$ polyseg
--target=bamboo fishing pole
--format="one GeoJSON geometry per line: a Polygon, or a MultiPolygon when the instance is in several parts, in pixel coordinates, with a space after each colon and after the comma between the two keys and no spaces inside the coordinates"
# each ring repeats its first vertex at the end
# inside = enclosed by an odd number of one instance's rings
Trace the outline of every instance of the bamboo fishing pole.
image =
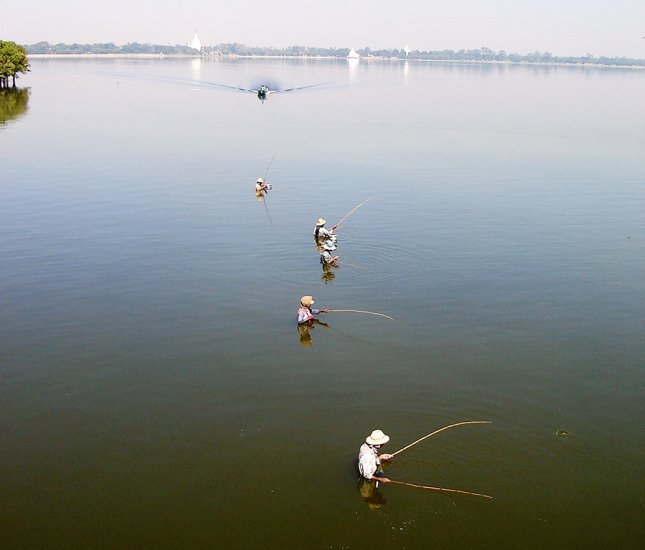
{"type": "Polygon", "coordinates": [[[264,176],[265,184],[266,182],[266,178],[268,174],[270,168],[277,154],[278,153],[275,153],[272,158],[266,169],[264,176]]]}
{"type": "Polygon", "coordinates": [[[489,424],[493,422],[489,421],[481,421],[466,421],[453,424],[443,427],[433,432],[422,437],[410,444],[395,452],[391,454],[392,457],[398,454],[424,440],[447,429],[463,425],[472,424],[489,424]]]}
{"type": "Polygon", "coordinates": [[[370,197],[355,207],[347,214],[336,224],[332,227],[335,229],[336,228],[352,214],[359,208],[367,202],[373,199],[373,197],[370,197]]]}
{"type": "Polygon", "coordinates": [[[339,265],[345,266],[352,267],[363,270],[368,269],[364,266],[346,262],[343,262],[339,265]]]}
{"type": "Polygon", "coordinates": [[[476,496],[485,498],[492,499],[493,497],[489,495],[472,492],[461,490],[421,485],[388,479],[390,483],[392,483],[406,486],[428,490],[445,493],[452,493],[468,495],[472,496],[476,496]]]}
{"type": "Polygon", "coordinates": [[[393,320],[393,317],[381,313],[368,311],[364,310],[344,309],[329,309],[326,311],[331,312],[349,312],[367,314],[384,317],[393,320]]]}

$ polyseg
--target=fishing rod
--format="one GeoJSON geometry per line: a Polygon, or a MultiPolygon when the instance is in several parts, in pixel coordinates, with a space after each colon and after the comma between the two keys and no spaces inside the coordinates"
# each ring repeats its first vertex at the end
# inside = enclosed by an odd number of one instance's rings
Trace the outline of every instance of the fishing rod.
{"type": "Polygon", "coordinates": [[[331,312],[351,312],[356,313],[367,314],[384,317],[389,319],[394,320],[393,317],[381,313],[363,310],[347,309],[329,309],[326,311],[331,312]]]}
{"type": "Polygon", "coordinates": [[[346,262],[342,262],[338,265],[341,266],[341,265],[344,266],[353,267],[359,269],[364,270],[368,269],[364,266],[363,266],[356,264],[346,262]]]}
{"type": "Polygon", "coordinates": [[[367,199],[355,207],[338,222],[338,223],[334,225],[332,229],[335,229],[352,214],[359,208],[365,204],[367,202],[373,199],[373,197],[367,199]]]}
{"type": "Polygon", "coordinates": [[[323,327],[332,331],[352,341],[355,341],[356,339],[350,335],[336,329],[327,323],[322,323],[319,321],[320,326],[324,326],[323,327]]]}
{"type": "Polygon", "coordinates": [[[389,483],[391,483],[417,488],[438,492],[445,493],[451,493],[462,494],[472,496],[476,496],[490,499],[494,498],[492,496],[468,491],[438,487],[429,486],[421,485],[405,482],[389,479],[389,483]]]}
{"type": "Polygon", "coordinates": [[[278,153],[275,153],[272,158],[267,167],[264,175],[264,179],[265,181],[269,171],[269,170],[277,154],[278,153]]]}
{"type": "Polygon", "coordinates": [[[422,437],[410,444],[406,446],[391,454],[392,457],[398,454],[424,440],[428,438],[445,430],[455,427],[470,424],[491,424],[491,421],[465,421],[449,425],[441,428],[422,437]]]}

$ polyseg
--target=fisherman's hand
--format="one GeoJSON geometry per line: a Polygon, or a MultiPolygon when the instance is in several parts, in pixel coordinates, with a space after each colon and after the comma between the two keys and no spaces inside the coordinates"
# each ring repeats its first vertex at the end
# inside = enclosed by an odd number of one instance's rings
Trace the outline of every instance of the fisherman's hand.
{"type": "Polygon", "coordinates": [[[387,483],[391,482],[390,481],[390,479],[386,477],[379,477],[375,479],[380,482],[387,483]]]}
{"type": "Polygon", "coordinates": [[[319,312],[323,313],[327,313],[329,310],[327,308],[323,308],[319,310],[321,311],[319,312]]]}
{"type": "Polygon", "coordinates": [[[380,460],[385,461],[391,460],[393,457],[393,455],[389,454],[381,454],[379,457],[380,460]]]}

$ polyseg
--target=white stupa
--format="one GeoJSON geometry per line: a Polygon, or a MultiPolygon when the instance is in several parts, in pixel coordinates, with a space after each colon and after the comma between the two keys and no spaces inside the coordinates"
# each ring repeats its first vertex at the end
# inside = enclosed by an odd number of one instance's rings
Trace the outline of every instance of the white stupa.
{"type": "Polygon", "coordinates": [[[195,50],[200,51],[202,50],[202,45],[200,40],[198,36],[197,30],[196,30],[190,47],[195,50]]]}
{"type": "Polygon", "coordinates": [[[347,56],[348,59],[359,59],[360,57],[360,55],[352,48],[347,56]]]}
{"type": "Polygon", "coordinates": [[[406,43],[404,50],[406,56],[408,56],[411,51],[406,43]]]}

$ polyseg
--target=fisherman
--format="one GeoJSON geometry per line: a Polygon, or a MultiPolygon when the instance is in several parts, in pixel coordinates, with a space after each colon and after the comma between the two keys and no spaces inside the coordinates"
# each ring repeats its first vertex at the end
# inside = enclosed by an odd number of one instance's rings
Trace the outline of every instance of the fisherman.
{"type": "Polygon", "coordinates": [[[320,256],[320,261],[323,266],[337,266],[337,262],[340,256],[332,256],[331,252],[336,250],[338,248],[333,241],[327,239],[322,246],[323,250],[320,256]]]}
{"type": "Polygon", "coordinates": [[[314,231],[314,237],[316,240],[320,240],[324,239],[329,240],[336,241],[337,237],[333,232],[336,227],[337,226],[333,226],[330,231],[324,227],[326,220],[322,218],[320,218],[316,221],[316,225],[314,231]]]}
{"type": "Polygon", "coordinates": [[[271,185],[265,182],[263,178],[259,177],[256,181],[256,187],[255,185],[256,194],[262,194],[262,193],[271,189],[271,185]]]}
{"type": "Polygon", "coordinates": [[[378,450],[391,439],[379,429],[372,432],[366,439],[366,441],[360,448],[358,456],[358,467],[360,475],[365,479],[370,480],[374,479],[386,483],[390,481],[384,474],[381,466],[381,462],[390,460],[393,456],[389,454],[378,454],[378,450]]]}
{"type": "Polygon", "coordinates": [[[314,309],[310,307],[315,303],[313,297],[308,295],[301,298],[300,304],[301,306],[298,310],[298,315],[297,319],[298,325],[308,324],[313,325],[314,321],[317,320],[314,316],[320,313],[327,313],[329,309],[314,309]]]}

